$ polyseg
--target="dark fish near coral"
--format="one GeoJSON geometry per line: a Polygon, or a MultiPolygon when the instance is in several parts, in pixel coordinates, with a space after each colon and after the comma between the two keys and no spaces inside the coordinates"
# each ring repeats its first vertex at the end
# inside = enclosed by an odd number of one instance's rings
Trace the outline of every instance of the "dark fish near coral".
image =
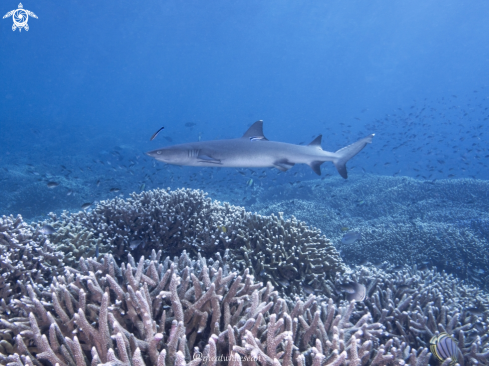
{"type": "Polygon", "coordinates": [[[165,128],[163,127],[162,127],[159,129],[151,136],[150,141],[154,140],[161,130],[165,128]]]}
{"type": "Polygon", "coordinates": [[[357,232],[355,232],[351,231],[353,232],[348,232],[342,237],[341,242],[344,244],[352,244],[358,240],[362,239],[361,238],[361,234],[357,232]]]}
{"type": "Polygon", "coordinates": [[[45,224],[40,230],[41,233],[45,235],[49,235],[55,233],[56,231],[56,229],[50,225],[45,224]]]}
{"type": "Polygon", "coordinates": [[[404,267],[404,265],[400,264],[399,264],[395,266],[390,270],[395,271],[399,271],[403,269],[404,267]]]}
{"type": "Polygon", "coordinates": [[[92,204],[93,203],[85,203],[83,204],[82,204],[81,208],[84,210],[88,209],[92,204]]]}
{"type": "Polygon", "coordinates": [[[354,282],[350,282],[348,283],[342,284],[338,287],[343,291],[346,292],[346,299],[349,301],[355,300],[357,301],[361,301],[365,300],[366,294],[366,287],[362,284],[361,284],[354,282]]]}
{"type": "Polygon", "coordinates": [[[430,341],[430,349],[432,353],[438,360],[443,361],[449,358],[453,361],[449,362],[451,366],[455,365],[457,362],[458,347],[457,343],[454,338],[444,332],[437,335],[433,336],[430,341]]]}
{"type": "Polygon", "coordinates": [[[185,126],[188,127],[192,127],[196,125],[197,124],[192,122],[189,122],[185,123],[185,126]]]}
{"type": "Polygon", "coordinates": [[[47,183],[47,187],[50,188],[54,188],[58,186],[59,184],[59,183],[52,181],[51,181],[47,183]]]}
{"type": "Polygon", "coordinates": [[[476,307],[466,308],[465,310],[473,315],[480,316],[482,316],[487,310],[482,304],[478,304],[476,307]]]}
{"type": "Polygon", "coordinates": [[[110,192],[119,192],[120,190],[120,188],[112,188],[111,187],[110,192]]]}

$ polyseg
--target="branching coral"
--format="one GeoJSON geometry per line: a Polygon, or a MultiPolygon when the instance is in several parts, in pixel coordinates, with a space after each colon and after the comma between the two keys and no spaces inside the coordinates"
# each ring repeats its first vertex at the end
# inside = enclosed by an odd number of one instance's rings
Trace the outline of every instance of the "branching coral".
{"type": "Polygon", "coordinates": [[[343,263],[334,247],[318,230],[294,219],[286,220],[280,215],[262,216],[250,213],[241,208],[209,199],[203,191],[181,189],[175,191],[157,190],[135,193],[127,201],[119,198],[101,202],[89,213],[83,211],[75,214],[63,213],[59,219],[53,214],[50,223],[58,230],[50,238],[66,255],[65,262],[71,264],[84,253],[93,256],[97,245],[101,253],[110,251],[117,260],[125,260],[128,254],[148,256],[152,250],[163,250],[165,255],[179,255],[183,249],[192,254],[213,255],[217,252],[223,254],[227,248],[229,261],[236,270],[242,271],[247,267],[255,277],[264,281],[271,281],[276,288],[287,288],[289,293],[301,294],[306,288],[321,289],[323,273],[333,274],[344,269],[343,263]]]}
{"type": "Polygon", "coordinates": [[[488,325],[489,307],[489,299],[486,293],[479,289],[464,284],[458,279],[444,272],[437,272],[433,270],[420,271],[415,268],[405,268],[394,273],[387,273],[374,267],[363,267],[351,274],[338,275],[337,284],[347,281],[357,281],[366,285],[369,296],[365,300],[363,309],[357,309],[354,315],[371,314],[374,320],[383,324],[386,329],[386,334],[414,347],[428,347],[430,338],[434,335],[444,332],[454,336],[459,342],[460,353],[459,362],[466,365],[477,364],[489,365],[489,329],[488,325]]]}
{"type": "Polygon", "coordinates": [[[24,222],[20,215],[15,218],[12,216],[3,216],[0,220],[0,312],[9,315],[15,315],[7,305],[15,299],[19,299],[22,294],[27,294],[26,287],[27,284],[36,285],[36,289],[42,292],[44,288],[53,276],[63,272],[64,265],[63,260],[63,254],[54,250],[50,244],[46,237],[24,222]]]}
{"type": "Polygon", "coordinates": [[[219,262],[208,262],[202,258],[192,262],[185,252],[172,262],[168,259],[159,264],[160,255],[153,252],[150,260],[140,259],[137,265],[129,255],[129,263],[118,266],[111,255],[106,254],[101,261],[81,259],[79,269],[67,268],[65,275],[54,278],[50,288],[51,302],[39,302],[34,286],[28,286],[29,295],[19,304],[24,316],[3,321],[16,340],[14,354],[0,356],[0,362],[21,365],[39,364],[39,361],[63,365],[197,365],[203,362],[208,365],[216,365],[218,360],[226,360],[235,365],[321,365],[366,365],[402,364],[407,360],[413,365],[427,365],[429,355],[426,348],[416,352],[398,338],[385,339],[382,323],[373,321],[370,313],[355,318],[355,301],[338,307],[332,300],[321,302],[313,295],[304,300],[288,301],[280,297],[271,284],[255,283],[252,276],[246,270],[241,277],[219,266],[219,262]]]}
{"type": "Polygon", "coordinates": [[[302,191],[288,185],[280,198],[272,201],[268,197],[281,188],[275,187],[267,193],[267,198],[260,200],[252,206],[253,210],[265,215],[275,212],[283,212],[286,217],[292,215],[320,229],[331,241],[341,253],[347,264],[370,262],[375,263],[385,261],[397,264],[419,264],[423,262],[470,280],[489,290],[489,255],[487,249],[489,242],[489,201],[486,196],[489,186],[487,181],[472,179],[426,181],[400,177],[366,175],[350,180],[347,184],[336,177],[327,179],[321,183],[314,181],[300,183],[311,191],[311,198],[305,199],[302,191]],[[341,243],[345,228],[361,233],[362,239],[351,243],[341,243]]]}

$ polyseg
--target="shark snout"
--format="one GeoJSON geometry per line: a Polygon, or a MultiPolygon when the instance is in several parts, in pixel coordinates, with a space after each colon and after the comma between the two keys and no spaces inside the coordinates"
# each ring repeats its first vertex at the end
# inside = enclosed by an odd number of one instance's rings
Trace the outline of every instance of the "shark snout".
{"type": "Polygon", "coordinates": [[[151,157],[155,158],[162,153],[161,152],[160,150],[152,150],[154,151],[149,151],[145,153],[147,155],[151,157]]]}

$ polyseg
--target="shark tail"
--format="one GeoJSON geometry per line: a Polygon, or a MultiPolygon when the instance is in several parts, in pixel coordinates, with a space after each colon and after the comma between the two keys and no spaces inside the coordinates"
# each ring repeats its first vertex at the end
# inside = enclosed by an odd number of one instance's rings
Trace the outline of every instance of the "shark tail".
{"type": "Polygon", "coordinates": [[[349,160],[357,154],[369,143],[371,143],[373,138],[375,134],[372,134],[360,140],[337,151],[334,153],[338,156],[333,162],[337,170],[342,177],[346,179],[348,177],[347,173],[346,164],[349,160]]]}

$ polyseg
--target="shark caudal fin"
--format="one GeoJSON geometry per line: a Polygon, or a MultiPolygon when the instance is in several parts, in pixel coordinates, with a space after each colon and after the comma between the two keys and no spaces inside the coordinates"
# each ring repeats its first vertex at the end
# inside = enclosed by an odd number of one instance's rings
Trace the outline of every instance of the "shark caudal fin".
{"type": "Polygon", "coordinates": [[[366,144],[371,143],[373,138],[375,134],[372,134],[368,136],[335,152],[339,157],[335,160],[333,162],[337,170],[342,177],[346,179],[347,177],[346,163],[349,160],[361,151],[366,145],[366,144]]]}

